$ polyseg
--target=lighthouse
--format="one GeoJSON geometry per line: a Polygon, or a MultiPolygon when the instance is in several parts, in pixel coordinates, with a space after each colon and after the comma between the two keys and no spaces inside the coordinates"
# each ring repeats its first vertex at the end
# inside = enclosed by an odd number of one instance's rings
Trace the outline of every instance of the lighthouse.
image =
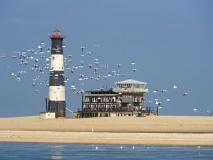
{"type": "Polygon", "coordinates": [[[63,42],[64,36],[60,34],[60,30],[56,29],[52,35],[50,35],[50,38],[52,42],[51,51],[50,71],[49,78],[49,94],[48,101],[47,112],[55,112],[55,114],[56,118],[61,117],[65,117],[66,102],[65,99],[65,91],[64,72],[64,68],[63,49],[63,42]]]}

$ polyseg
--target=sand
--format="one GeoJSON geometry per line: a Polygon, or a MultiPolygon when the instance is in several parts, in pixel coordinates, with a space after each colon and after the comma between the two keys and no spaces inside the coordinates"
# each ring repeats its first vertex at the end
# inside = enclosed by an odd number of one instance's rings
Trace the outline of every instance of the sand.
{"type": "Polygon", "coordinates": [[[33,116],[31,117],[9,118],[0,118],[0,142],[52,142],[75,143],[105,144],[133,144],[156,145],[213,145],[213,117],[177,116],[158,116],[136,117],[112,117],[92,118],[70,119],[59,118],[59,119],[42,120],[39,116],[33,116]]]}

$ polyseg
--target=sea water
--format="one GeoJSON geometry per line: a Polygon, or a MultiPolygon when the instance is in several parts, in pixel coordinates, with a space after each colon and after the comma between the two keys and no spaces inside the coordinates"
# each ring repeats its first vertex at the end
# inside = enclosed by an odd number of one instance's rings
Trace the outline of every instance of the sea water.
{"type": "Polygon", "coordinates": [[[44,159],[48,160],[55,159],[69,160],[74,159],[79,160],[98,160],[121,159],[135,159],[164,160],[209,160],[213,160],[213,146],[162,146],[140,145],[109,145],[97,144],[99,145],[91,144],[81,144],[47,143],[0,143],[0,160],[31,160],[44,159]]]}

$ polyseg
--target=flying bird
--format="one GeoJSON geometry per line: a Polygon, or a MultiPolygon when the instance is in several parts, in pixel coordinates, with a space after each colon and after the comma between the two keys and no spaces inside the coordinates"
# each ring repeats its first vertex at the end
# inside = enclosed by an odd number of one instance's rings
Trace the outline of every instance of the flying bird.
{"type": "Polygon", "coordinates": [[[194,107],[193,111],[197,111],[199,109],[195,108],[194,107]]]}
{"type": "Polygon", "coordinates": [[[167,103],[168,102],[172,100],[169,98],[166,99],[167,103]]]}
{"type": "Polygon", "coordinates": [[[83,52],[85,48],[86,47],[81,47],[81,51],[83,52]]]}
{"type": "Polygon", "coordinates": [[[134,65],[135,65],[135,61],[132,61],[131,64],[134,65]]]}
{"type": "Polygon", "coordinates": [[[162,93],[167,92],[167,90],[166,89],[162,89],[161,92],[162,93]]]}
{"type": "Polygon", "coordinates": [[[157,90],[154,90],[153,93],[157,93],[157,90]]]}
{"type": "Polygon", "coordinates": [[[136,70],[138,69],[133,69],[134,72],[138,71],[136,70]]]}
{"type": "Polygon", "coordinates": [[[187,96],[187,93],[183,93],[183,96],[187,96]]]}
{"type": "Polygon", "coordinates": [[[176,83],[175,85],[174,83],[173,88],[176,89],[177,87],[176,83]]]}

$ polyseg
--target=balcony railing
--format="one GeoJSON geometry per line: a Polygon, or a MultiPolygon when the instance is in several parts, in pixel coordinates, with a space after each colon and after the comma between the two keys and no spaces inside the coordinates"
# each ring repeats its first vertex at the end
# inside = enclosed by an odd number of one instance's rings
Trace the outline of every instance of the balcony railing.
{"type": "Polygon", "coordinates": [[[148,109],[148,110],[141,109],[129,108],[83,108],[83,111],[81,111],[85,113],[98,112],[133,112],[135,111],[143,113],[155,113],[155,111],[153,110],[148,109]]]}

